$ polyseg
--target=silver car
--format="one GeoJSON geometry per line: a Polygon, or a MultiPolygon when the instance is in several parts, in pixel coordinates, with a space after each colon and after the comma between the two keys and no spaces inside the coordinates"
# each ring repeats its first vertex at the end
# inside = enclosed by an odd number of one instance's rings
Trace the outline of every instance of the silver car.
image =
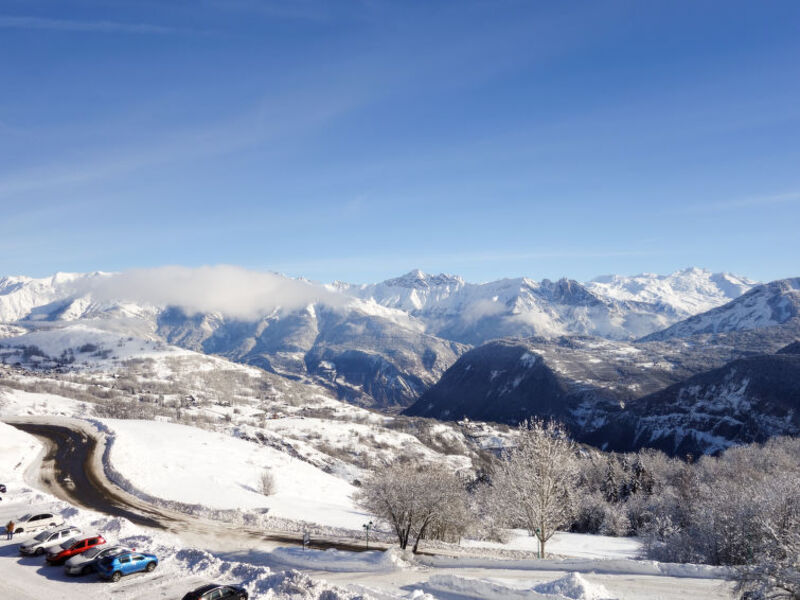
{"type": "Polygon", "coordinates": [[[133,549],[123,546],[116,545],[111,547],[103,546],[96,546],[81,554],[79,554],[68,559],[65,564],[65,572],[69,575],[84,575],[94,571],[96,563],[103,558],[131,551],[133,549]]]}
{"type": "Polygon", "coordinates": [[[41,532],[34,537],[19,545],[19,552],[24,555],[42,555],[50,548],[63,543],[80,534],[80,529],[71,526],[65,528],[46,530],[41,532]]]}
{"type": "Polygon", "coordinates": [[[59,515],[48,512],[41,513],[29,513],[22,516],[15,520],[15,534],[28,533],[35,533],[54,528],[64,526],[64,519],[59,515]]]}

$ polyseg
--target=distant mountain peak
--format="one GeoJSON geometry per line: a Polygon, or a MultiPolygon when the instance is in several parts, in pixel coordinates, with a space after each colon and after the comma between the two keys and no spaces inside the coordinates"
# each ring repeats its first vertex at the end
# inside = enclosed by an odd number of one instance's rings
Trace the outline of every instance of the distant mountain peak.
{"type": "Polygon", "coordinates": [[[458,276],[442,273],[435,275],[429,274],[419,269],[413,269],[402,276],[384,281],[382,285],[393,287],[399,287],[423,289],[433,287],[449,285],[454,285],[459,286],[464,284],[464,280],[458,276]]]}

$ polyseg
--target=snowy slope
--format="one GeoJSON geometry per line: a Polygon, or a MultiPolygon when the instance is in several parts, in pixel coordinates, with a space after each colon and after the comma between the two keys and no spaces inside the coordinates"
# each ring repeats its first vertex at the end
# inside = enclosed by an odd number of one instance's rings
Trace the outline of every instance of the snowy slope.
{"type": "Polygon", "coordinates": [[[632,276],[609,275],[596,278],[585,284],[588,289],[599,295],[620,300],[657,304],[661,303],[674,309],[676,313],[686,317],[712,309],[738,297],[758,284],[755,281],[727,273],[713,273],[707,270],[692,267],[666,275],[660,275],[648,273],[632,276]]]}
{"type": "Polygon", "coordinates": [[[756,286],[740,297],[724,305],[681,321],[663,331],[657,332],[643,338],[646,341],[664,340],[672,338],[683,338],[700,334],[713,334],[760,329],[786,324],[797,319],[800,312],[800,278],[789,278],[756,286]]]}
{"type": "Polygon", "coordinates": [[[356,508],[351,497],[355,490],[352,485],[305,462],[275,449],[225,435],[172,423],[131,420],[102,420],[113,436],[110,459],[115,470],[136,488],[149,496],[190,505],[202,505],[215,509],[268,509],[270,516],[356,530],[369,518],[356,508]],[[275,493],[266,497],[259,490],[259,478],[267,467],[275,478],[275,493]]]}

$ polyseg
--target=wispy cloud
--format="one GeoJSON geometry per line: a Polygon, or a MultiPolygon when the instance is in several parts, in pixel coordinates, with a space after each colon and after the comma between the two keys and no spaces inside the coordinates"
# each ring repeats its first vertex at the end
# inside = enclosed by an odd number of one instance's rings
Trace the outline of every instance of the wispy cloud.
{"type": "Polygon", "coordinates": [[[256,104],[249,109],[213,123],[204,123],[192,128],[169,131],[143,145],[127,147],[116,152],[108,151],[87,157],[79,162],[60,162],[37,166],[5,175],[0,172],[0,198],[30,192],[111,179],[144,168],[225,155],[241,150],[258,146],[281,137],[299,134],[345,112],[363,100],[357,95],[328,89],[327,102],[321,105],[317,99],[321,92],[317,89],[310,89],[281,98],[278,102],[264,101],[256,104]]]}
{"type": "Polygon", "coordinates": [[[800,191],[780,194],[748,197],[724,201],[705,203],[690,205],[680,209],[679,212],[684,213],[710,213],[774,205],[792,203],[800,201],[800,191]]]}
{"type": "Polygon", "coordinates": [[[187,30],[166,26],[144,23],[130,23],[114,21],[86,21],[70,20],[25,16],[16,16],[0,15],[0,28],[13,29],[42,30],[51,30],[71,32],[119,33],[160,35],[189,32],[187,30]]]}

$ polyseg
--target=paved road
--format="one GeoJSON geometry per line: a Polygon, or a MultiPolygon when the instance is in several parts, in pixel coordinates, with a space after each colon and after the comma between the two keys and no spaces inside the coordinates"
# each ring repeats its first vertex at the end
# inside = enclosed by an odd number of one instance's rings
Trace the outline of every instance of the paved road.
{"type": "Polygon", "coordinates": [[[40,483],[50,493],[61,499],[81,507],[94,510],[113,516],[126,518],[139,525],[156,528],[166,528],[164,521],[170,521],[169,517],[157,511],[142,506],[132,507],[110,487],[104,485],[92,468],[89,459],[97,449],[97,439],[64,426],[47,425],[34,423],[14,424],[19,429],[35,436],[44,444],[46,450],[40,468],[40,483]]]}
{"type": "MultiPolygon", "coordinates": [[[[44,444],[46,450],[39,471],[39,483],[46,491],[71,504],[116,517],[123,517],[138,525],[166,530],[179,534],[244,537],[249,538],[250,542],[266,541],[298,546],[302,545],[302,534],[259,531],[201,519],[175,511],[150,504],[126,492],[108,480],[100,467],[102,447],[98,447],[98,440],[86,431],[65,425],[37,422],[12,422],[11,425],[36,437],[44,444]]],[[[332,548],[351,551],[362,551],[366,548],[359,542],[313,536],[309,547],[320,549],[332,548]]],[[[371,544],[371,549],[384,548],[379,544],[371,544]]]]}

